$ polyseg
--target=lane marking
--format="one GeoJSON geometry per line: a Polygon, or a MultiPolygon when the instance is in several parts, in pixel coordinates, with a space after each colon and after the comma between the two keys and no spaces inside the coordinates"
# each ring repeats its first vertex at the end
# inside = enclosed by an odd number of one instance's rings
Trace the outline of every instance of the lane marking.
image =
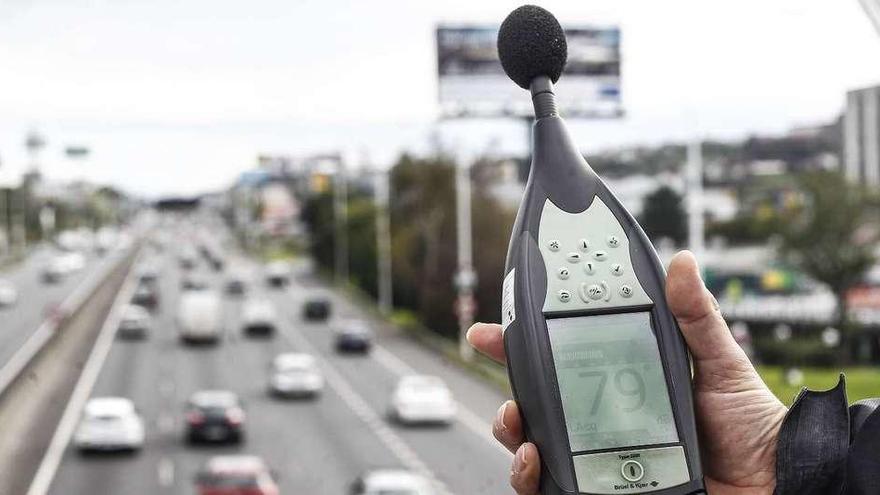
{"type": "MultiPolygon", "coordinates": [[[[492,433],[492,426],[478,415],[465,406],[460,402],[456,400],[457,412],[457,416],[460,422],[478,436],[491,444],[497,450],[505,454],[507,457],[512,458],[513,454],[506,448],[497,441],[492,433]]],[[[380,345],[374,343],[371,353],[373,358],[391,372],[400,376],[422,374],[398,357],[380,345]]]]}
{"type": "Polygon", "coordinates": [[[417,453],[395,432],[384,421],[354,389],[343,376],[294,326],[290,326],[291,331],[283,332],[285,336],[293,340],[296,347],[313,355],[323,369],[326,382],[355,414],[362,420],[379,439],[406,467],[420,474],[430,480],[440,495],[452,495],[449,489],[419,457],[417,453]]]}
{"type": "Polygon", "coordinates": [[[168,457],[162,457],[157,464],[157,474],[159,485],[164,488],[167,488],[172,486],[174,482],[175,472],[175,466],[172,460],[168,457]]]}
{"type": "Polygon", "coordinates": [[[78,422],[81,410],[89,398],[115,338],[123,307],[130,299],[135,289],[137,278],[135,268],[141,256],[138,256],[134,261],[110,309],[86,363],[77,382],[44,456],[28,490],[27,495],[45,495],[49,490],[78,422]]]}

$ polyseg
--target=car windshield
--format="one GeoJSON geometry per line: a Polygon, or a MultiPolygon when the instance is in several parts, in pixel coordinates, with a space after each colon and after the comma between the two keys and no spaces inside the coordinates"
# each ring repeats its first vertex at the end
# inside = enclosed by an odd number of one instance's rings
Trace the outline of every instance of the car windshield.
{"type": "Polygon", "coordinates": [[[418,0],[0,0],[0,495],[369,495],[484,495],[524,493],[707,493],[744,485],[781,495],[880,493],[880,447],[863,438],[880,422],[880,374],[880,0],[418,0]],[[811,423],[803,408],[833,399],[836,418],[811,423]],[[832,486],[810,477],[826,476],[847,486],[832,486]]]}

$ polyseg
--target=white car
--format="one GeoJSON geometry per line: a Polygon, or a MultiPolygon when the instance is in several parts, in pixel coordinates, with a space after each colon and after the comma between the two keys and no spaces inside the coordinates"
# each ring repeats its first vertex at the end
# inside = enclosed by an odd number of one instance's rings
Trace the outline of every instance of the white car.
{"type": "Polygon", "coordinates": [[[315,396],[321,393],[324,386],[324,379],[318,367],[316,359],[311,355],[300,353],[285,353],[278,356],[273,360],[269,385],[270,392],[275,395],[282,396],[315,396]]]}
{"type": "Polygon", "coordinates": [[[149,312],[143,307],[135,304],[130,304],[123,309],[118,328],[119,335],[124,338],[141,338],[145,337],[149,334],[151,327],[151,320],[149,312]]]}
{"type": "Polygon", "coordinates": [[[143,420],[138,414],[132,401],[126,398],[118,397],[91,398],[85,406],[82,417],[74,436],[73,443],[79,449],[84,451],[99,450],[127,450],[134,451],[138,450],[143,446],[145,434],[143,420]]]}
{"type": "Polygon", "coordinates": [[[379,495],[390,494],[413,495],[434,495],[435,493],[429,480],[422,476],[412,472],[400,469],[382,469],[368,472],[355,480],[351,487],[351,495],[379,495]]]}
{"type": "Polygon", "coordinates": [[[222,331],[222,301],[218,294],[212,291],[189,291],[182,294],[179,305],[176,321],[180,338],[186,342],[216,342],[220,338],[222,331]]]}
{"type": "Polygon", "coordinates": [[[451,392],[444,382],[438,377],[422,375],[412,375],[401,378],[392,396],[391,403],[391,417],[404,424],[423,423],[429,423],[448,424],[452,422],[457,412],[457,408],[451,392]]]}
{"type": "Polygon", "coordinates": [[[10,282],[4,280],[0,280],[0,308],[4,307],[8,307],[13,305],[17,302],[18,296],[18,292],[15,286],[10,282]]]}
{"type": "Polygon", "coordinates": [[[252,334],[270,335],[275,332],[278,324],[278,316],[275,307],[269,300],[263,299],[249,299],[244,304],[242,310],[242,328],[245,333],[252,334]]]}
{"type": "Polygon", "coordinates": [[[268,264],[265,269],[266,280],[269,285],[275,287],[282,287],[288,284],[290,280],[291,270],[290,264],[284,261],[275,261],[268,264]]]}

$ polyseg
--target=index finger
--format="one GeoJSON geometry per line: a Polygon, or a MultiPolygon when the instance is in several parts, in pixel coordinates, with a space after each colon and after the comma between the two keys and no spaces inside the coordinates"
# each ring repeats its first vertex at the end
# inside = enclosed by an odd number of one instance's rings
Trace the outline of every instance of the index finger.
{"type": "Polygon", "coordinates": [[[480,323],[476,323],[471,326],[466,335],[467,341],[478,351],[496,361],[502,364],[506,364],[506,358],[503,341],[502,330],[500,324],[480,323]]]}

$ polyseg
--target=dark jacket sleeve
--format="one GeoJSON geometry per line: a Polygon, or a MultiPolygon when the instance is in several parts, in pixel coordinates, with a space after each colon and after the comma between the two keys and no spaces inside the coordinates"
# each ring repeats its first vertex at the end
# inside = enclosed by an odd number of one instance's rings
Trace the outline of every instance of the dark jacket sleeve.
{"type": "Polygon", "coordinates": [[[842,373],[837,386],[827,391],[817,392],[804,389],[798,395],[783,422],[778,438],[776,471],[777,477],[776,495],[875,495],[880,493],[880,399],[867,399],[847,407],[845,378],[842,373]]]}

